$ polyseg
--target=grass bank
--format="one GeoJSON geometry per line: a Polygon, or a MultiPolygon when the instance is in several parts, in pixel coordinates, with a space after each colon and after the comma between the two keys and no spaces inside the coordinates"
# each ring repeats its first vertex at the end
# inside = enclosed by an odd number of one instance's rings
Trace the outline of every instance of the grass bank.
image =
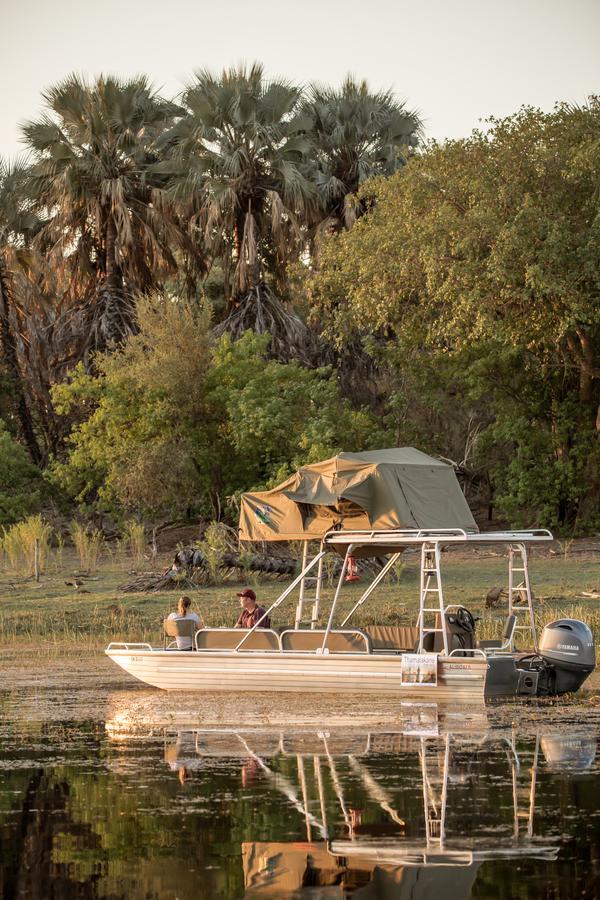
{"type": "MultiPolygon", "coordinates": [[[[175,608],[178,592],[125,594],[118,587],[130,578],[126,564],[112,560],[101,563],[94,578],[86,579],[80,587],[67,586],[64,582],[74,580],[75,560],[67,557],[62,570],[42,575],[39,582],[4,571],[0,577],[0,646],[37,645],[41,651],[89,652],[102,649],[110,640],[160,641],[162,619],[175,608]]],[[[600,552],[593,551],[575,555],[553,556],[533,554],[530,566],[539,625],[563,616],[583,619],[589,623],[600,647],[600,601],[585,597],[584,593],[600,590],[600,552]]],[[[485,597],[489,589],[506,583],[507,563],[505,557],[482,553],[475,557],[452,552],[444,556],[444,582],[446,602],[464,605],[482,619],[477,628],[481,638],[498,636],[506,615],[505,606],[490,610],[485,609],[485,597]]],[[[357,613],[353,621],[358,626],[369,623],[414,624],[418,605],[419,559],[416,554],[406,554],[398,582],[383,585],[357,613]]],[[[233,625],[239,612],[237,596],[239,581],[219,585],[180,590],[190,595],[208,626],[233,625]]],[[[257,579],[251,582],[264,606],[271,604],[287,583],[257,579]]],[[[364,579],[359,583],[345,585],[342,592],[339,621],[357,600],[365,584],[364,579]]],[[[273,625],[280,626],[293,622],[295,598],[289,598],[273,617],[273,625]]],[[[322,619],[327,615],[334,588],[328,584],[323,593],[322,619]]]]}

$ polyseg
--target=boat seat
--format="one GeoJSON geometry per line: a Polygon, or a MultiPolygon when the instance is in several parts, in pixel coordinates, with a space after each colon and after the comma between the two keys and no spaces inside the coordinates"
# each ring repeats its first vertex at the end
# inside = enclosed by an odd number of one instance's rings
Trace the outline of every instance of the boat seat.
{"type": "Polygon", "coordinates": [[[517,618],[515,614],[511,614],[507,618],[505,623],[501,640],[485,640],[479,641],[478,646],[480,649],[499,650],[503,651],[511,649],[517,622],[517,618]]]}
{"type": "Polygon", "coordinates": [[[410,626],[375,625],[364,626],[364,632],[370,637],[373,651],[383,651],[392,652],[411,651],[415,649],[419,639],[419,632],[418,628],[410,626]]]}
{"type": "MultiPolygon", "coordinates": [[[[322,647],[325,629],[305,629],[295,630],[291,629],[283,632],[280,636],[282,651],[313,652],[322,647]]],[[[326,647],[331,652],[343,652],[348,653],[371,652],[371,643],[368,635],[359,630],[338,631],[331,630],[328,637],[326,647]]]]}
{"type": "MultiPolygon", "coordinates": [[[[237,628],[206,628],[196,632],[196,650],[224,650],[235,649],[248,630],[237,628]]],[[[280,651],[279,637],[276,632],[270,629],[257,629],[249,636],[240,649],[240,652],[249,651],[280,651]]]]}
{"type": "Polygon", "coordinates": [[[198,623],[192,619],[169,619],[167,618],[163,620],[164,644],[165,648],[167,649],[176,644],[176,637],[188,637],[192,639],[192,645],[193,647],[194,636],[198,627],[198,623]],[[173,638],[169,643],[167,638],[173,638]]]}

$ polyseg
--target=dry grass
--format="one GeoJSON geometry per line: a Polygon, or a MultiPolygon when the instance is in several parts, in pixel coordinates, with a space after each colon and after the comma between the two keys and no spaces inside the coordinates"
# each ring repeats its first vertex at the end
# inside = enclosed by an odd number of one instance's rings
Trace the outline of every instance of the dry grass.
{"type": "Polygon", "coordinates": [[[104,537],[101,531],[73,520],[70,525],[69,531],[76,551],[79,557],[80,569],[91,574],[96,573],[98,565],[104,546],[104,537]]]}
{"type": "Polygon", "coordinates": [[[44,571],[48,555],[52,528],[40,515],[36,515],[19,522],[7,529],[4,529],[2,537],[2,546],[8,562],[8,567],[12,572],[33,575],[35,563],[35,549],[37,541],[39,548],[39,558],[38,562],[40,571],[44,571]]]}
{"type": "Polygon", "coordinates": [[[134,566],[137,568],[143,564],[145,556],[146,546],[146,538],[144,525],[133,518],[125,524],[122,541],[128,551],[134,566]]]}

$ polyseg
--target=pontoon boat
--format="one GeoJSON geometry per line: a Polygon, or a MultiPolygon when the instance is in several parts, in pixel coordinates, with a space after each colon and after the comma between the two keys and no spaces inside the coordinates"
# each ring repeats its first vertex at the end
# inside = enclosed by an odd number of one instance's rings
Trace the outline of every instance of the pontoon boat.
{"type": "MultiPolygon", "coordinates": [[[[295,627],[274,630],[260,627],[260,622],[251,629],[205,628],[196,633],[192,653],[146,643],[112,642],[105,652],[116,663],[143,682],[162,689],[192,691],[266,691],[378,693],[417,699],[468,701],[492,696],[545,695],[576,691],[595,668],[595,648],[591,629],[579,620],[561,619],[546,626],[538,641],[529,573],[527,547],[553,540],[549,530],[513,532],[473,533],[459,528],[435,530],[403,529],[380,531],[331,531],[324,537],[319,551],[267,610],[268,616],[300,587],[300,606],[307,601],[303,589],[312,571],[322,572],[322,559],[329,550],[344,557],[325,628],[301,628],[302,615],[297,613],[295,627]],[[474,548],[496,544],[508,550],[508,612],[502,640],[477,642],[473,617],[465,608],[445,602],[442,580],[441,553],[447,547],[474,548]],[[389,626],[352,627],[349,622],[355,611],[365,603],[407,547],[420,549],[419,613],[415,627],[389,626]],[[388,555],[388,560],[342,621],[336,624],[336,613],[350,558],[388,555]]],[[[318,624],[320,590],[313,600],[312,626],[318,624]]]]}

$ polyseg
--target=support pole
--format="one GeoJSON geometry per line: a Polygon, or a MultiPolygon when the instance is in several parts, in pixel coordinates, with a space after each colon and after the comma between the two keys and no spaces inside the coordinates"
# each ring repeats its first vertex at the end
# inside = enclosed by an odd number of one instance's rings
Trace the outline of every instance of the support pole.
{"type": "Polygon", "coordinates": [[[321,592],[321,588],[323,577],[323,556],[319,561],[317,571],[317,580],[311,618],[311,629],[315,629],[317,625],[319,615],[321,592]]]}
{"type": "Polygon", "coordinates": [[[40,540],[36,536],[34,547],[34,573],[36,582],[39,582],[40,578],[39,564],[40,560],[40,540]]]}
{"type": "MultiPolygon", "coordinates": [[[[300,583],[299,597],[296,612],[295,623],[294,628],[297,630],[300,626],[302,619],[304,610],[305,590],[305,578],[303,577],[300,583]]],[[[304,540],[301,568],[302,572],[306,568],[308,555],[308,540],[304,540]]]]}
{"type": "Polygon", "coordinates": [[[344,627],[350,619],[358,607],[364,603],[390,570],[400,557],[402,553],[397,553],[392,555],[384,567],[383,567],[345,618],[341,624],[341,627],[344,627]]]}
{"type": "Polygon", "coordinates": [[[350,544],[347,548],[339,578],[328,621],[320,652],[323,653],[325,650],[328,637],[331,630],[339,594],[343,583],[348,562],[348,558],[352,555],[353,545],[350,544]]]}

